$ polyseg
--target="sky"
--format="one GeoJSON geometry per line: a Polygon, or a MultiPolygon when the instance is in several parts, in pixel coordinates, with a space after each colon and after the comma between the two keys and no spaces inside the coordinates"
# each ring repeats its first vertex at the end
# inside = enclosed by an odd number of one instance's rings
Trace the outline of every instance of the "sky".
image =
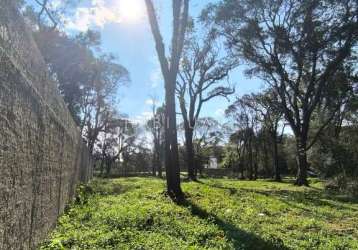
{"type": "MultiPolygon", "coordinates": [[[[65,27],[66,31],[73,33],[83,31],[89,28],[99,30],[102,36],[102,51],[115,54],[118,58],[118,63],[127,68],[130,74],[131,81],[127,86],[121,87],[118,94],[119,100],[118,108],[120,112],[128,115],[130,119],[136,120],[139,122],[143,122],[151,116],[151,98],[155,97],[159,103],[163,103],[164,87],[158,60],[156,55],[155,46],[146,14],[146,10],[144,0],[82,0],[80,4],[71,16],[66,18],[65,27]]],[[[230,97],[230,101],[233,101],[235,96],[257,91],[262,87],[262,83],[256,79],[247,79],[243,74],[244,65],[231,72],[229,78],[231,84],[235,85],[236,93],[230,97]]],[[[158,15],[160,27],[166,46],[169,47],[171,36],[172,13],[170,0],[153,0],[158,15]]],[[[219,120],[224,120],[224,112],[229,103],[227,99],[219,97],[206,103],[202,110],[201,117],[211,116],[219,120]]],[[[198,16],[203,8],[209,3],[215,1],[199,0],[191,0],[190,9],[190,15],[194,18],[198,16]]],[[[60,0],[53,0],[52,5],[61,4],[60,0]]]]}

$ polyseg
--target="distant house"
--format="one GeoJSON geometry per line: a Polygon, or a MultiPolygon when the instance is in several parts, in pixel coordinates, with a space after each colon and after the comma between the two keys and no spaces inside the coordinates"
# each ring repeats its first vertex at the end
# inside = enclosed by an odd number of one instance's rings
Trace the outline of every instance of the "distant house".
{"type": "Polygon", "coordinates": [[[208,167],[210,169],[216,169],[218,168],[218,164],[217,159],[216,157],[210,157],[208,167]]]}

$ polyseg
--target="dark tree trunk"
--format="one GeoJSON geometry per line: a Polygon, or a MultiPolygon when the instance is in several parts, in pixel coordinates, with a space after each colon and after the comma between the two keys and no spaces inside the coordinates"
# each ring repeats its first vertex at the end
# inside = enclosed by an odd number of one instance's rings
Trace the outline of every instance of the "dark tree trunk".
{"type": "Polygon", "coordinates": [[[241,167],[241,179],[245,179],[244,170],[244,164],[242,163],[240,167],[241,167]]]}
{"type": "Polygon", "coordinates": [[[157,165],[158,177],[162,178],[162,168],[163,150],[163,142],[161,141],[162,137],[162,127],[159,127],[157,133],[158,138],[157,145],[157,165]]]}
{"type": "Polygon", "coordinates": [[[160,141],[159,148],[158,163],[158,177],[162,178],[163,177],[162,174],[163,157],[164,156],[163,151],[163,146],[161,142],[160,141]]]}
{"type": "Polygon", "coordinates": [[[188,179],[191,180],[196,180],[196,176],[195,161],[194,157],[195,153],[194,154],[193,139],[193,130],[190,128],[185,128],[185,142],[187,159],[188,175],[188,179]]]}
{"type": "Polygon", "coordinates": [[[272,134],[273,149],[273,155],[274,173],[274,180],[280,182],[282,180],[281,177],[279,166],[278,153],[278,146],[277,137],[276,133],[274,134],[272,134]]]}
{"type": "Polygon", "coordinates": [[[156,177],[154,176],[156,176],[156,172],[157,158],[157,152],[156,149],[153,155],[152,164],[152,176],[156,177]]]}
{"type": "Polygon", "coordinates": [[[259,156],[259,149],[257,141],[255,139],[254,147],[255,145],[255,152],[254,167],[254,180],[257,180],[258,176],[258,172],[259,156]]]}
{"type": "Polygon", "coordinates": [[[252,143],[250,138],[249,147],[249,179],[252,180],[253,180],[253,156],[252,143]]]}
{"type": "Polygon", "coordinates": [[[306,140],[301,138],[299,140],[298,138],[296,143],[297,151],[297,163],[298,167],[297,178],[295,184],[295,185],[302,186],[309,186],[309,184],[307,178],[307,171],[308,165],[307,161],[306,144],[306,140]]]}
{"type": "Polygon", "coordinates": [[[165,84],[165,161],[167,185],[167,191],[169,196],[174,200],[180,201],[185,197],[180,186],[180,173],[177,138],[176,118],[175,97],[176,80],[179,67],[179,63],[183,49],[185,33],[188,19],[189,0],[181,1],[173,1],[173,32],[171,48],[170,64],[168,61],[166,54],[162,36],[160,32],[155,9],[151,0],[145,0],[148,16],[155,43],[158,56],[165,84]]]}
{"type": "Polygon", "coordinates": [[[106,177],[109,178],[110,176],[112,164],[112,161],[110,159],[106,159],[106,177]]]}
{"type": "Polygon", "coordinates": [[[100,176],[103,176],[104,170],[104,160],[102,157],[100,168],[101,169],[100,172],[100,176]]]}
{"type": "Polygon", "coordinates": [[[241,155],[242,160],[240,160],[241,175],[241,179],[245,179],[245,173],[244,175],[246,161],[245,156],[246,158],[246,146],[245,144],[242,152],[242,157],[241,155]]]}
{"type": "Polygon", "coordinates": [[[264,157],[263,157],[265,173],[265,177],[268,178],[270,176],[270,172],[268,166],[268,158],[267,145],[265,140],[263,143],[263,145],[264,157]]]}
{"type": "Polygon", "coordinates": [[[165,95],[166,103],[165,110],[165,114],[166,120],[165,125],[165,162],[167,181],[167,191],[169,196],[177,200],[183,199],[183,193],[181,189],[180,182],[180,170],[178,153],[177,134],[176,120],[175,97],[175,91],[176,77],[171,75],[171,81],[165,83],[166,92],[165,95]]]}
{"type": "Polygon", "coordinates": [[[258,166],[257,161],[255,161],[254,166],[254,178],[253,176],[254,180],[257,180],[258,176],[258,166]]]}

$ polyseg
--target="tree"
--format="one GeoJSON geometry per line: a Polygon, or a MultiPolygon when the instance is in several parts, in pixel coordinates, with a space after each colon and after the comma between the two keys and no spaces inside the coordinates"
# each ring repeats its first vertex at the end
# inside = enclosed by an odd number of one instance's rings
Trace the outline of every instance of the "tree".
{"type": "Polygon", "coordinates": [[[90,152],[93,152],[94,147],[99,135],[104,129],[110,121],[110,115],[113,104],[116,102],[116,92],[119,86],[129,81],[129,73],[124,67],[116,62],[116,57],[110,54],[101,54],[96,57],[92,51],[92,48],[97,48],[100,43],[100,37],[98,33],[90,31],[80,34],[73,38],[68,37],[67,35],[55,29],[48,29],[44,28],[34,32],[34,36],[40,50],[46,62],[49,66],[53,79],[57,81],[59,89],[75,121],[78,125],[87,142],[90,152]]]}
{"type": "Polygon", "coordinates": [[[97,151],[97,155],[100,154],[101,165],[100,166],[101,173],[103,176],[104,166],[106,171],[105,176],[110,176],[112,167],[114,163],[117,163],[118,168],[125,167],[120,165],[123,161],[124,163],[124,159],[128,159],[128,155],[133,153],[139,146],[137,145],[137,141],[139,137],[139,133],[138,126],[122,116],[119,116],[116,112],[112,111],[110,117],[104,128],[100,133],[98,140],[97,147],[93,150],[97,151]]]}
{"type": "Polygon", "coordinates": [[[105,55],[94,60],[93,65],[93,70],[90,81],[91,87],[88,92],[87,90],[82,97],[85,101],[81,105],[82,110],[80,127],[81,127],[83,135],[85,136],[90,152],[93,152],[94,147],[99,135],[111,120],[110,111],[116,102],[116,94],[118,87],[121,83],[126,82],[128,79],[127,71],[121,66],[113,62],[114,57],[105,55]]]}
{"type": "Polygon", "coordinates": [[[210,156],[214,156],[220,159],[218,154],[218,150],[219,144],[224,141],[224,136],[223,132],[224,128],[217,120],[211,117],[202,117],[204,118],[199,118],[196,122],[193,137],[194,155],[195,155],[194,159],[195,167],[195,177],[198,171],[201,173],[205,163],[209,161],[210,156]]]}
{"type": "Polygon", "coordinates": [[[313,130],[325,121],[326,117],[332,113],[330,109],[335,109],[338,103],[342,104],[330,123],[325,130],[320,135],[316,143],[310,152],[309,157],[316,171],[322,176],[330,178],[338,176],[345,179],[351,177],[357,164],[355,153],[356,148],[353,142],[356,138],[355,134],[356,130],[354,125],[358,121],[354,119],[357,117],[358,99],[357,91],[358,83],[357,73],[352,72],[350,75],[344,74],[339,75],[339,77],[333,80],[340,83],[332,86],[332,88],[326,90],[325,97],[327,104],[322,108],[319,106],[317,110],[313,115],[312,126],[313,130]],[[347,95],[342,95],[342,88],[347,88],[343,91],[347,95]]]}
{"type": "Polygon", "coordinates": [[[280,107],[295,136],[296,142],[298,171],[295,185],[308,185],[307,176],[307,152],[315,142],[317,138],[333,117],[338,108],[336,107],[314,134],[309,135],[311,123],[311,117],[318,105],[323,104],[324,90],[334,83],[330,80],[335,78],[340,71],[346,71],[346,62],[350,60],[355,52],[354,48],[357,44],[358,39],[358,3],[353,0],[342,1],[318,0],[311,0],[295,1],[291,0],[275,1],[262,0],[256,1],[248,1],[225,0],[216,6],[212,5],[203,13],[203,18],[213,22],[227,40],[227,44],[233,55],[246,60],[251,66],[247,73],[261,78],[273,89],[279,100],[280,107]]]}
{"type": "Polygon", "coordinates": [[[101,138],[98,143],[97,148],[98,152],[94,153],[96,155],[100,155],[99,161],[100,160],[101,161],[100,166],[101,175],[103,176],[104,172],[105,169],[107,171],[106,172],[105,176],[109,177],[111,173],[111,169],[114,162],[118,159],[119,155],[118,150],[117,152],[118,144],[117,135],[118,125],[116,121],[116,116],[115,112],[114,112],[110,115],[111,119],[106,125],[103,130],[101,134],[101,138]]]}
{"type": "Polygon", "coordinates": [[[281,121],[283,114],[278,106],[277,97],[269,90],[264,93],[258,94],[245,95],[240,99],[238,99],[236,105],[241,104],[252,110],[257,113],[256,116],[261,124],[261,129],[265,132],[267,132],[272,143],[273,148],[272,152],[273,156],[274,176],[275,181],[281,181],[281,177],[279,168],[278,149],[278,143],[280,143],[282,138],[282,134],[285,126],[283,126],[281,136],[278,136],[279,122],[281,121]]]}
{"type": "Polygon", "coordinates": [[[164,123],[165,119],[164,114],[164,106],[160,107],[156,107],[156,99],[152,97],[152,107],[153,117],[148,121],[146,125],[147,129],[151,132],[153,139],[153,147],[152,166],[152,170],[153,176],[156,176],[156,172],[158,172],[158,176],[162,178],[162,160],[163,156],[162,153],[163,149],[164,133],[164,123]]]}
{"type": "Polygon", "coordinates": [[[51,75],[58,83],[58,87],[74,119],[79,126],[81,123],[81,116],[83,106],[87,102],[86,97],[89,93],[93,93],[93,75],[95,63],[93,62],[96,60],[90,48],[96,47],[100,43],[98,35],[92,32],[81,34],[77,37],[73,38],[68,37],[67,35],[57,30],[43,28],[43,29],[34,31],[34,38],[45,60],[49,67],[51,75]],[[87,42],[83,43],[78,37],[80,37],[83,41],[83,37],[87,37],[87,42]]]}
{"type": "Polygon", "coordinates": [[[157,54],[158,56],[165,84],[165,162],[166,168],[167,190],[169,196],[176,200],[184,199],[180,184],[180,171],[178,153],[178,149],[176,125],[175,91],[177,76],[179,68],[179,64],[183,48],[185,34],[188,20],[189,4],[189,0],[172,0],[173,14],[173,28],[171,48],[170,63],[167,58],[162,36],[160,32],[155,9],[151,0],[145,0],[149,20],[153,36],[155,41],[157,54]]]}
{"type": "Polygon", "coordinates": [[[177,82],[176,92],[180,107],[183,120],[185,135],[185,141],[188,170],[188,180],[196,180],[195,159],[193,143],[193,135],[196,123],[200,115],[203,105],[214,98],[219,96],[226,97],[234,93],[234,89],[227,84],[226,85],[221,81],[226,78],[231,70],[236,66],[235,62],[229,57],[225,55],[223,57],[223,52],[217,47],[218,43],[218,39],[214,32],[209,32],[202,38],[197,37],[193,32],[188,34],[184,48],[179,75],[180,76],[177,82]]]}
{"type": "Polygon", "coordinates": [[[25,7],[25,17],[30,18],[31,20],[31,25],[35,25],[40,30],[44,28],[47,29],[55,30],[64,23],[64,17],[72,14],[72,12],[80,1],[74,0],[64,0],[60,2],[56,0],[37,0],[31,1],[17,0],[15,1],[19,2],[21,7],[25,7]]]}
{"type": "Polygon", "coordinates": [[[232,118],[237,128],[236,132],[230,136],[230,142],[237,144],[237,155],[240,157],[239,166],[238,166],[241,171],[241,177],[244,178],[244,171],[245,165],[248,165],[248,176],[250,180],[256,179],[257,175],[257,156],[254,160],[254,151],[257,152],[257,146],[256,135],[259,129],[259,117],[256,111],[247,106],[246,103],[247,96],[245,96],[239,99],[227,108],[226,115],[232,118]]]}

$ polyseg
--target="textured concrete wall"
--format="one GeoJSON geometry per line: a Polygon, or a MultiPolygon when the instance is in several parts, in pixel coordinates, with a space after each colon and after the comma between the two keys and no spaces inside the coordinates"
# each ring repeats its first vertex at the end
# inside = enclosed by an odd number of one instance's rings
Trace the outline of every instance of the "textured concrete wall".
{"type": "Polygon", "coordinates": [[[89,153],[83,143],[78,130],[63,100],[60,96],[54,82],[50,80],[45,63],[33,39],[22,18],[12,5],[13,0],[0,0],[0,249],[33,249],[47,234],[54,225],[58,216],[63,210],[66,204],[73,195],[75,186],[80,181],[86,182],[92,175],[89,153]]]}

